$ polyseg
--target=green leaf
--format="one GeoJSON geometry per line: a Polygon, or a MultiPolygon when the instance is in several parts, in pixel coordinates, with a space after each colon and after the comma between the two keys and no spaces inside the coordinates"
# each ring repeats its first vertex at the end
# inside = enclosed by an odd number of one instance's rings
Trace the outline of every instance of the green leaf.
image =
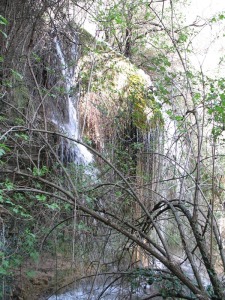
{"type": "Polygon", "coordinates": [[[48,168],[45,166],[44,166],[41,168],[34,167],[33,170],[33,175],[36,176],[41,176],[39,177],[43,176],[48,173],[48,168]]]}
{"type": "Polygon", "coordinates": [[[41,61],[41,58],[35,53],[33,53],[33,56],[36,61],[39,62],[41,61]]]}
{"type": "Polygon", "coordinates": [[[15,136],[21,138],[26,141],[30,140],[29,139],[29,136],[26,134],[22,133],[20,134],[15,134],[15,136]]]}
{"type": "Polygon", "coordinates": [[[7,275],[8,273],[8,272],[5,268],[1,267],[0,268],[0,275],[7,275]]]}
{"type": "Polygon", "coordinates": [[[5,18],[1,15],[0,16],[0,24],[3,25],[7,25],[8,23],[7,19],[5,18]]]}
{"type": "Polygon", "coordinates": [[[42,201],[42,202],[46,201],[47,197],[46,199],[46,196],[41,194],[42,195],[37,195],[35,196],[38,201],[42,201]]]}
{"type": "Polygon", "coordinates": [[[122,20],[121,16],[117,15],[115,18],[115,22],[118,24],[122,24],[123,22],[123,18],[122,20]]]}
{"type": "MultiPolygon", "coordinates": [[[[13,189],[13,183],[11,182],[7,179],[5,182],[5,186],[8,191],[14,190],[13,189]]],[[[11,201],[10,202],[11,204],[11,201]]]]}
{"type": "Polygon", "coordinates": [[[215,106],[215,111],[220,112],[218,113],[223,113],[224,112],[224,108],[220,106],[215,106]]]}
{"type": "Polygon", "coordinates": [[[26,272],[26,275],[30,278],[32,278],[36,276],[36,272],[32,270],[30,270],[26,272]]]}
{"type": "Polygon", "coordinates": [[[14,207],[13,210],[14,213],[18,214],[19,210],[17,207],[14,207]]]}
{"type": "Polygon", "coordinates": [[[1,34],[2,33],[5,38],[9,37],[7,35],[4,31],[0,30],[1,34]]]}
{"type": "Polygon", "coordinates": [[[39,253],[36,251],[30,253],[30,256],[36,263],[39,259],[39,253]]]}
{"type": "Polygon", "coordinates": [[[10,151],[10,149],[4,144],[0,144],[0,157],[4,155],[6,152],[6,151],[10,151]]]}
{"type": "Polygon", "coordinates": [[[183,120],[183,116],[176,116],[173,118],[177,121],[182,121],[183,120]]]}
{"type": "Polygon", "coordinates": [[[214,127],[212,130],[212,135],[216,138],[222,133],[222,129],[219,127],[214,127]]]}
{"type": "Polygon", "coordinates": [[[208,108],[208,113],[211,114],[214,112],[214,109],[210,108],[209,110],[208,108]]]}
{"type": "Polygon", "coordinates": [[[16,79],[21,80],[23,79],[23,75],[22,75],[18,72],[12,69],[11,70],[13,75],[16,79]]]}
{"type": "Polygon", "coordinates": [[[9,151],[11,149],[4,144],[0,144],[0,148],[2,148],[7,151],[9,151]]]}
{"type": "Polygon", "coordinates": [[[47,207],[50,209],[54,210],[58,209],[59,211],[60,208],[58,204],[54,203],[50,204],[46,204],[46,208],[47,207]]]}
{"type": "Polygon", "coordinates": [[[212,23],[217,21],[216,17],[213,17],[211,20],[212,23]]]}
{"type": "Polygon", "coordinates": [[[199,100],[201,98],[201,94],[199,93],[195,93],[193,97],[195,101],[196,100],[199,100]]]}
{"type": "Polygon", "coordinates": [[[188,38],[188,36],[186,34],[182,33],[179,35],[178,42],[186,42],[188,38]]]}
{"type": "Polygon", "coordinates": [[[225,99],[225,94],[221,93],[223,94],[220,94],[220,98],[223,102],[225,99]]]}
{"type": "Polygon", "coordinates": [[[2,149],[0,147],[0,157],[4,155],[6,152],[2,149]]]}

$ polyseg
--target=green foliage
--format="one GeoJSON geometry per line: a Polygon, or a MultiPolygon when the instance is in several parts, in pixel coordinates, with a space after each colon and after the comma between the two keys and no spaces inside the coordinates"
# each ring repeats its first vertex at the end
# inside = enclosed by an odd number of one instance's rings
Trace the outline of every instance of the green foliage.
{"type": "Polygon", "coordinates": [[[7,153],[5,152],[10,152],[10,148],[6,146],[6,145],[1,143],[0,146],[0,158],[5,154],[7,153]]]}
{"type": "Polygon", "coordinates": [[[39,194],[41,195],[37,195],[35,196],[38,201],[40,201],[45,202],[47,198],[46,195],[39,194]]]}
{"type": "Polygon", "coordinates": [[[91,228],[84,223],[86,222],[80,221],[77,225],[77,229],[80,231],[91,232],[91,228]]]}
{"type": "MultiPolygon", "coordinates": [[[[152,269],[141,268],[137,268],[128,275],[128,281],[130,282],[132,290],[133,289],[137,289],[140,285],[141,283],[145,283],[150,285],[154,285],[154,286],[160,293],[163,299],[169,299],[169,297],[176,297],[182,290],[183,292],[183,287],[182,282],[177,279],[171,274],[169,274],[152,269]]],[[[190,294],[188,296],[192,296],[190,292],[186,291],[186,294],[190,294]]],[[[190,299],[195,299],[193,294],[193,296],[194,297],[190,299]]]]}
{"type": "Polygon", "coordinates": [[[208,285],[206,289],[207,293],[209,297],[213,297],[212,298],[210,299],[215,299],[213,298],[215,296],[214,293],[213,287],[210,285],[208,285]]]}
{"type": "Polygon", "coordinates": [[[22,133],[16,133],[15,136],[25,141],[29,141],[30,138],[28,134],[22,133]]]}
{"type": "Polygon", "coordinates": [[[213,124],[212,135],[216,138],[222,134],[222,133],[225,129],[225,78],[221,78],[217,80],[210,80],[209,78],[209,91],[207,95],[206,101],[209,115],[211,116],[210,120],[213,124]]]}
{"type": "Polygon", "coordinates": [[[151,60],[151,64],[154,66],[150,69],[153,71],[165,72],[167,69],[167,68],[171,66],[171,64],[167,56],[163,54],[159,53],[158,55],[152,57],[151,60]]]}
{"type": "Polygon", "coordinates": [[[61,208],[60,207],[57,203],[53,203],[51,204],[46,203],[45,206],[51,210],[55,211],[56,210],[60,211],[61,208]]]}
{"type": "Polygon", "coordinates": [[[40,63],[42,59],[41,58],[41,57],[34,52],[32,52],[32,55],[36,62],[40,63]]]}
{"type": "Polygon", "coordinates": [[[11,69],[12,74],[15,79],[21,81],[23,79],[23,75],[18,72],[15,70],[11,69]]]}
{"type": "MultiPolygon", "coordinates": [[[[1,15],[0,16],[0,25],[6,26],[8,23],[7,19],[1,15]]],[[[7,38],[7,34],[2,30],[0,28],[0,33],[2,33],[5,38],[7,38]]]]}
{"type": "Polygon", "coordinates": [[[46,175],[47,173],[48,175],[49,170],[47,166],[42,166],[41,168],[35,167],[34,167],[32,172],[34,176],[36,176],[41,177],[46,175]]]}
{"type": "Polygon", "coordinates": [[[180,33],[179,38],[178,36],[178,41],[179,43],[186,42],[188,38],[188,35],[183,33],[180,33]]]}
{"type": "MultiPolygon", "coordinates": [[[[26,208],[22,205],[24,201],[25,198],[24,198],[23,194],[19,193],[14,193],[13,197],[11,197],[7,196],[7,192],[6,194],[3,189],[1,190],[0,188],[0,203],[6,207],[7,207],[8,211],[12,213],[12,215],[14,215],[19,218],[32,219],[32,216],[27,212],[26,208]]],[[[6,189],[8,191],[13,191],[14,187],[13,183],[8,179],[6,179],[5,182],[2,183],[2,188],[6,189]]]]}
{"type": "Polygon", "coordinates": [[[24,234],[21,238],[21,246],[23,250],[29,258],[30,258],[35,262],[37,262],[39,258],[39,254],[37,250],[37,238],[35,234],[31,232],[32,231],[28,228],[26,228],[24,232],[24,234]]]}
{"type": "Polygon", "coordinates": [[[214,23],[225,20],[225,12],[221,12],[219,13],[213,17],[210,21],[212,22],[210,23],[214,23]]]}
{"type": "Polygon", "coordinates": [[[34,278],[36,275],[36,271],[32,270],[27,270],[26,273],[27,277],[30,278],[34,278]]]}
{"type": "Polygon", "coordinates": [[[13,190],[14,184],[13,186],[13,182],[12,182],[7,178],[4,183],[5,188],[9,191],[13,190]]]}
{"type": "Polygon", "coordinates": [[[108,26],[109,24],[114,22],[114,23],[118,25],[125,26],[126,24],[126,20],[124,17],[124,15],[121,10],[118,4],[114,4],[114,5],[110,7],[107,11],[105,10],[100,10],[96,19],[97,23],[100,19],[105,26],[108,26]]]}
{"type": "MultiPolygon", "coordinates": [[[[10,265],[9,260],[7,260],[3,258],[1,262],[0,271],[0,275],[10,275],[10,270],[9,272],[10,268],[10,265]]],[[[3,253],[2,251],[1,253],[3,253]]],[[[3,257],[3,254],[2,255],[3,257]]]]}
{"type": "Polygon", "coordinates": [[[21,118],[17,117],[19,118],[15,118],[15,124],[17,125],[24,126],[25,124],[25,120],[21,118]]]}
{"type": "Polygon", "coordinates": [[[94,206],[94,204],[95,198],[91,197],[87,195],[85,195],[85,200],[87,204],[87,205],[89,208],[93,208],[94,206]]]}
{"type": "MultiPolygon", "coordinates": [[[[132,156],[133,152],[133,150],[131,147],[128,152],[128,148],[125,148],[124,150],[124,145],[120,146],[122,147],[116,146],[118,147],[114,149],[114,157],[117,166],[123,173],[128,174],[134,173],[136,169],[136,163],[132,156]]],[[[128,135],[126,138],[129,139],[128,135]]],[[[115,145],[111,146],[114,147],[114,146],[115,145]]]]}
{"type": "Polygon", "coordinates": [[[8,23],[7,19],[5,18],[1,15],[0,16],[0,25],[7,25],[8,23]]]}
{"type": "Polygon", "coordinates": [[[4,115],[0,115],[0,122],[3,122],[7,120],[7,119],[4,115]]]}
{"type": "Polygon", "coordinates": [[[149,18],[153,17],[146,1],[141,0],[133,1],[118,1],[108,2],[105,7],[105,3],[102,7],[102,1],[100,0],[98,4],[98,13],[94,21],[99,23],[99,28],[105,32],[106,40],[112,45],[116,48],[116,51],[121,53],[127,57],[134,57],[139,54],[141,47],[143,51],[143,49],[146,44],[146,27],[149,28],[148,23],[149,18]]]}

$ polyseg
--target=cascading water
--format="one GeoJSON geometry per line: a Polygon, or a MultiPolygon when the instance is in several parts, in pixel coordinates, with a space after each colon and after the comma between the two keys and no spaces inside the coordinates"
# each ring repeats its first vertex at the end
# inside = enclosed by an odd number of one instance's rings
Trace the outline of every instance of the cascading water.
{"type": "MultiPolygon", "coordinates": [[[[68,111],[69,119],[67,124],[63,125],[59,124],[54,119],[53,121],[70,137],[78,140],[80,138],[79,133],[79,125],[77,107],[76,95],[72,95],[73,93],[74,82],[75,72],[75,67],[73,66],[70,67],[67,63],[59,41],[57,37],[55,37],[54,40],[56,48],[57,54],[60,60],[62,73],[65,81],[66,93],[67,102],[68,106],[68,111]]],[[[65,146],[65,141],[61,140],[61,161],[73,162],[72,161],[80,165],[87,165],[93,162],[93,157],[91,153],[82,145],[74,143],[68,147],[68,142],[65,146]]],[[[77,44],[73,43],[71,50],[71,55],[74,61],[76,61],[78,53],[77,44]]]]}

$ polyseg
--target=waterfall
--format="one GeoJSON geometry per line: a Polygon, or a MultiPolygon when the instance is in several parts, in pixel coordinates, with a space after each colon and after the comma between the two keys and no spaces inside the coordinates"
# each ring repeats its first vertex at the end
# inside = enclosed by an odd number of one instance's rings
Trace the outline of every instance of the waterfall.
{"type": "MultiPolygon", "coordinates": [[[[80,139],[79,124],[77,108],[77,99],[76,95],[77,94],[73,95],[74,80],[75,74],[75,66],[69,66],[65,58],[60,42],[56,36],[54,40],[56,48],[57,54],[59,58],[61,65],[62,74],[64,78],[66,91],[66,98],[68,107],[68,111],[69,119],[67,124],[61,125],[57,121],[53,120],[54,123],[57,123],[58,127],[68,134],[68,137],[76,139],[80,139]]],[[[61,143],[60,156],[62,161],[71,162],[73,161],[78,164],[86,166],[93,162],[93,155],[82,145],[75,143],[69,145],[63,141],[61,143]]],[[[74,61],[78,60],[77,59],[78,53],[77,44],[73,43],[71,50],[71,55],[74,61]]]]}

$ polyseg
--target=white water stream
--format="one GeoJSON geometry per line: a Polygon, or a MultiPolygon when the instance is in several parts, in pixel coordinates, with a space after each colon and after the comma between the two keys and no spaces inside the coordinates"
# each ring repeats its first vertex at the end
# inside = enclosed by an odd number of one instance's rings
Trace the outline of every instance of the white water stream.
{"type": "Polygon", "coordinates": [[[130,282],[126,281],[122,282],[119,280],[112,279],[112,278],[108,280],[104,277],[100,276],[100,278],[96,279],[94,284],[87,280],[77,283],[72,290],[66,292],[62,294],[52,296],[47,299],[50,300],[101,300],[123,300],[127,299],[132,300],[138,300],[145,299],[147,295],[150,295],[153,291],[150,286],[146,284],[142,284],[138,287],[132,288],[130,282]]]}
{"type": "Polygon", "coordinates": [[[92,292],[90,292],[91,288],[91,285],[85,288],[81,287],[75,290],[67,292],[61,295],[56,296],[56,295],[50,297],[48,300],[88,300],[88,299],[92,300],[96,300],[100,299],[103,300],[130,299],[134,300],[143,299],[143,294],[138,291],[132,294],[128,289],[124,289],[114,286],[113,286],[109,288],[101,295],[102,291],[104,290],[104,286],[97,286],[93,288],[92,292]]]}
{"type": "MultiPolygon", "coordinates": [[[[67,63],[59,41],[57,37],[55,37],[54,40],[56,46],[56,50],[61,63],[61,67],[63,78],[64,76],[68,106],[68,112],[69,118],[68,123],[63,126],[54,120],[52,121],[55,123],[70,137],[78,140],[80,139],[79,130],[79,125],[77,107],[76,95],[73,95],[73,88],[75,84],[74,80],[75,76],[75,67],[73,66],[70,67],[67,63]]],[[[73,156],[74,162],[80,165],[87,165],[93,162],[93,155],[88,151],[86,147],[77,143],[72,145],[73,150],[73,154],[70,153],[64,153],[65,147],[63,140],[61,145],[62,151],[61,155],[68,156],[67,158],[73,156]]],[[[77,48],[76,43],[74,43],[71,50],[71,55],[73,60],[76,61],[78,52],[77,48]]],[[[69,148],[69,152],[72,150],[69,148]]]]}

